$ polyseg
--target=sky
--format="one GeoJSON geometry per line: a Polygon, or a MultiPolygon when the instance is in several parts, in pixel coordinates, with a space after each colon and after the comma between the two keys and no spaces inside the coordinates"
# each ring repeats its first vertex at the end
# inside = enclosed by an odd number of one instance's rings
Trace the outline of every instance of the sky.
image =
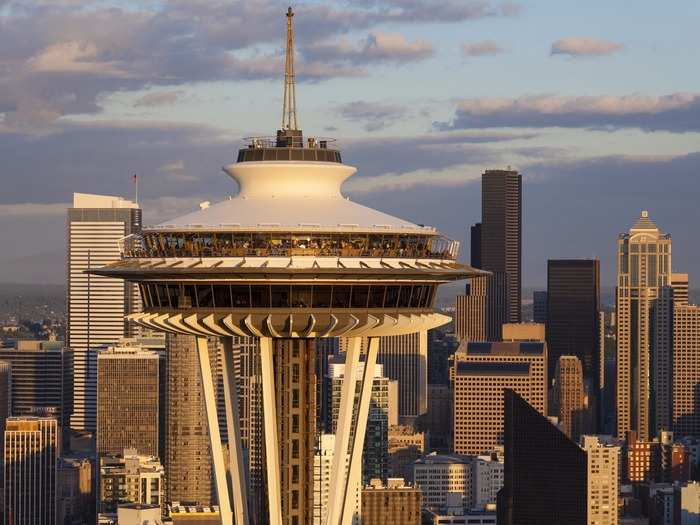
{"type": "MultiPolygon", "coordinates": [[[[462,258],[468,257],[467,227],[480,219],[480,175],[485,169],[512,166],[523,173],[523,283],[531,288],[545,285],[547,258],[600,257],[603,286],[613,284],[615,239],[645,210],[674,240],[674,270],[700,276],[700,206],[700,70],[697,66],[699,5],[698,1],[547,0],[357,0],[295,2],[298,123],[307,135],[336,137],[345,161],[360,170],[343,188],[351,199],[420,224],[430,224],[463,243],[462,258]]],[[[65,279],[65,213],[75,191],[133,197],[132,174],[137,173],[145,223],[152,224],[192,211],[202,200],[217,202],[238,190],[220,167],[233,161],[244,136],[275,133],[281,118],[286,3],[273,0],[53,0],[0,0],[0,282],[62,283],[65,279]]]]}

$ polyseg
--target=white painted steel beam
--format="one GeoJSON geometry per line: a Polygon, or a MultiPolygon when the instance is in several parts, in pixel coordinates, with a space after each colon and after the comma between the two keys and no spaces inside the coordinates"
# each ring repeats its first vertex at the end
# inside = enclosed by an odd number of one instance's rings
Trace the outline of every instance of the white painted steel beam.
{"type": "Polygon", "coordinates": [[[277,419],[273,348],[272,338],[260,337],[260,343],[262,383],[265,450],[268,491],[268,498],[269,520],[270,525],[282,525],[280,460],[279,453],[279,444],[277,428],[277,419]]]}
{"type": "Polygon", "coordinates": [[[339,412],[336,429],[334,452],[332,461],[326,525],[339,525],[341,519],[348,488],[348,471],[346,467],[346,459],[352,431],[352,419],[355,399],[356,377],[361,350],[362,339],[358,337],[349,338],[346,355],[343,379],[341,387],[341,394],[339,412]]]}
{"type": "Polygon", "coordinates": [[[213,461],[215,483],[222,524],[231,524],[233,518],[226,474],[226,470],[220,435],[216,405],[216,399],[209,357],[208,342],[206,337],[200,336],[196,338],[196,343],[205,404],[211,453],[213,461]]]}
{"type": "MultiPolygon", "coordinates": [[[[350,457],[347,477],[349,481],[359,479],[361,475],[362,457],[373,383],[375,366],[379,347],[379,338],[373,337],[368,340],[368,348],[361,381],[360,397],[358,406],[356,424],[350,457]]],[[[347,496],[350,488],[346,481],[344,504],[341,520],[332,525],[352,525],[355,500],[347,496]]]]}
{"type": "Polygon", "coordinates": [[[248,525],[248,509],[246,476],[240,428],[239,403],[237,384],[234,372],[233,347],[231,338],[227,336],[224,340],[224,358],[222,362],[225,402],[226,421],[229,444],[229,467],[233,508],[235,519],[235,525],[248,525]]]}

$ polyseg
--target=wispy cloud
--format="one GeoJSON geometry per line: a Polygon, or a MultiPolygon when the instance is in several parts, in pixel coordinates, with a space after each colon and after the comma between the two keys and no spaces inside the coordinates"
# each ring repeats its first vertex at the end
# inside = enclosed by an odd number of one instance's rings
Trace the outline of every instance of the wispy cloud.
{"type": "Polygon", "coordinates": [[[375,32],[370,34],[363,40],[353,43],[346,39],[317,42],[302,49],[303,56],[316,61],[332,61],[347,62],[355,64],[365,64],[375,62],[400,63],[426,59],[434,53],[432,44],[424,40],[409,41],[403,35],[396,33],[375,32]]]}
{"type": "Polygon", "coordinates": [[[134,103],[134,107],[153,107],[171,105],[177,102],[181,94],[181,91],[154,91],[146,94],[138,98],[134,103]]]}
{"type": "Polygon", "coordinates": [[[371,132],[383,129],[391,125],[406,115],[408,111],[406,107],[394,104],[362,101],[354,101],[339,106],[337,110],[341,117],[350,121],[364,123],[365,130],[371,132]]]}
{"type": "Polygon", "coordinates": [[[496,41],[490,40],[485,40],[483,41],[463,43],[461,47],[463,55],[469,57],[489,56],[503,53],[504,49],[496,41]]]}
{"type": "Polygon", "coordinates": [[[555,41],[551,46],[551,55],[565,55],[573,57],[601,56],[610,55],[621,50],[624,45],[612,41],[590,38],[572,37],[555,41]]]}
{"type": "Polygon", "coordinates": [[[459,102],[452,123],[436,125],[443,129],[496,128],[503,127],[554,127],[611,129],[634,128],[651,131],[660,130],[679,132],[700,131],[700,93],[675,93],[662,96],[650,96],[635,94],[623,96],[594,96],[580,97],[545,95],[525,96],[513,99],[503,98],[489,98],[467,99],[459,102]]]}

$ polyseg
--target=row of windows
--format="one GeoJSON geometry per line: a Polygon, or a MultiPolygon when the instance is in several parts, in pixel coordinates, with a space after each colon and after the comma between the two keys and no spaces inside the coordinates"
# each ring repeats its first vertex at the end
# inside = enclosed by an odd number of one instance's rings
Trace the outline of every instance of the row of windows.
{"type": "Polygon", "coordinates": [[[323,148],[291,148],[280,147],[278,148],[257,148],[241,149],[238,153],[237,162],[276,161],[302,161],[329,162],[342,163],[340,151],[323,148]]]}
{"type": "Polygon", "coordinates": [[[281,232],[200,232],[147,232],[142,236],[134,236],[125,242],[124,251],[126,257],[194,257],[299,256],[423,258],[443,258],[452,259],[456,256],[457,243],[441,236],[431,235],[347,233],[343,234],[311,232],[294,234],[281,232]]]}
{"type": "Polygon", "coordinates": [[[358,309],[373,308],[430,308],[434,301],[435,285],[303,285],[189,284],[141,283],[140,288],[143,304],[148,308],[187,309],[192,308],[354,308],[358,309]]]}

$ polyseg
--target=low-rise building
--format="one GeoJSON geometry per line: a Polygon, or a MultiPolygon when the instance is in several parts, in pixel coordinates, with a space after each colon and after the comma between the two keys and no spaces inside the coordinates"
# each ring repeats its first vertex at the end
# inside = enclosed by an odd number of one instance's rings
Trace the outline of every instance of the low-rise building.
{"type": "Polygon", "coordinates": [[[473,505],[473,486],[472,465],[473,457],[455,454],[440,455],[432,453],[414,462],[414,476],[415,484],[421,491],[423,495],[423,507],[429,509],[443,509],[448,503],[448,494],[457,493],[461,495],[461,504],[463,508],[470,509],[473,505]]]}
{"type": "Polygon", "coordinates": [[[168,515],[174,525],[194,524],[199,525],[221,525],[221,518],[218,506],[208,506],[188,505],[178,502],[174,502],[168,508],[168,515]]]}
{"type": "Polygon", "coordinates": [[[105,514],[116,513],[118,506],[131,503],[138,503],[156,505],[162,507],[164,503],[164,469],[157,457],[141,455],[134,449],[125,449],[123,456],[103,456],[100,460],[100,512],[105,514]]]}
{"type": "Polygon", "coordinates": [[[473,459],[473,503],[472,510],[477,511],[483,511],[490,505],[495,505],[497,498],[497,493],[503,487],[504,465],[504,459],[502,451],[486,455],[481,455],[473,459]]]}
{"type": "Polygon", "coordinates": [[[386,486],[379,479],[373,479],[362,491],[362,525],[421,525],[421,491],[415,486],[407,485],[402,478],[388,478],[386,486]]]}
{"type": "Polygon", "coordinates": [[[413,463],[423,455],[427,448],[425,432],[416,432],[412,426],[402,425],[396,425],[389,428],[388,437],[389,473],[390,477],[402,477],[409,482],[413,482],[413,463]]]}

